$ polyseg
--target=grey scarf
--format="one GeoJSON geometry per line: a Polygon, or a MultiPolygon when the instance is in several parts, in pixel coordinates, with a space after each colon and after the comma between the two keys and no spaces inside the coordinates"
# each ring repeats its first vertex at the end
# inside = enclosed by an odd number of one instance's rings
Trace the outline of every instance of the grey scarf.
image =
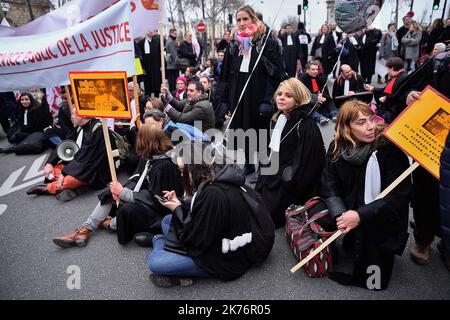
{"type": "Polygon", "coordinates": [[[370,156],[373,150],[372,151],[372,146],[371,144],[363,143],[365,144],[355,147],[355,148],[347,146],[345,147],[339,147],[339,157],[341,157],[346,161],[354,165],[362,165],[370,156]]]}

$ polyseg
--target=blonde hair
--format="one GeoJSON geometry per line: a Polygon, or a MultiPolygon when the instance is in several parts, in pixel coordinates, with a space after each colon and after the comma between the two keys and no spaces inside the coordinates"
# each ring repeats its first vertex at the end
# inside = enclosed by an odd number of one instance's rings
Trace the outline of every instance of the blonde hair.
{"type": "MultiPolygon", "coordinates": [[[[364,102],[356,100],[346,102],[342,105],[339,111],[336,126],[336,133],[334,141],[333,157],[335,161],[339,155],[339,146],[349,146],[351,145],[354,149],[358,144],[358,143],[352,133],[350,124],[354,121],[358,119],[360,112],[364,115],[369,116],[375,115],[369,105],[364,102]]],[[[386,127],[386,125],[382,124],[378,124],[375,129],[375,134],[376,140],[372,143],[377,143],[379,138],[386,127]]]]}
{"type": "MultiPolygon", "coordinates": [[[[266,32],[266,27],[258,18],[256,13],[253,8],[247,5],[243,5],[245,6],[242,6],[237,10],[235,15],[237,21],[237,14],[242,11],[247,13],[251,19],[252,23],[258,25],[258,28],[253,37],[252,41],[258,40],[257,39],[266,32]]],[[[233,37],[234,39],[234,35],[233,33],[233,37]]]]}
{"type": "MultiPolygon", "coordinates": [[[[295,108],[302,105],[309,104],[311,101],[311,94],[307,87],[299,80],[296,78],[290,78],[280,83],[280,84],[275,93],[273,98],[276,102],[278,92],[282,86],[285,86],[287,90],[291,93],[294,100],[295,100],[296,106],[295,108]]],[[[279,109],[274,115],[272,119],[275,122],[281,112],[279,109]]],[[[289,118],[289,114],[285,115],[289,118]]]]}

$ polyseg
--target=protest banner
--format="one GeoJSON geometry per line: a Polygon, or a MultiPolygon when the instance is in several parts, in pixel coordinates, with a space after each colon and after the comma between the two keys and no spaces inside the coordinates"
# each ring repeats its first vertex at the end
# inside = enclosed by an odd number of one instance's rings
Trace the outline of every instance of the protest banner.
{"type": "Polygon", "coordinates": [[[385,133],[386,137],[388,138],[432,174],[439,179],[440,158],[445,144],[446,137],[450,128],[450,100],[431,87],[429,85],[422,93],[419,99],[406,108],[390,126],[385,133]]]}
{"type": "MultiPolygon", "coordinates": [[[[22,26],[15,28],[7,26],[0,26],[0,36],[8,36],[12,37],[39,34],[58,31],[71,27],[88,20],[109,8],[118,2],[128,2],[128,0],[72,0],[61,7],[22,26]]],[[[160,20],[158,11],[160,2],[164,11],[164,1],[160,0],[129,0],[128,10],[123,10],[131,12],[131,32],[132,38],[144,37],[146,32],[158,29],[160,20]]]]}
{"type": "Polygon", "coordinates": [[[92,18],[75,26],[54,32],[28,36],[0,37],[0,91],[24,90],[35,87],[48,87],[69,84],[68,75],[70,71],[123,70],[130,74],[135,74],[134,55],[134,42],[132,38],[130,27],[130,19],[129,0],[123,0],[92,18]]]}

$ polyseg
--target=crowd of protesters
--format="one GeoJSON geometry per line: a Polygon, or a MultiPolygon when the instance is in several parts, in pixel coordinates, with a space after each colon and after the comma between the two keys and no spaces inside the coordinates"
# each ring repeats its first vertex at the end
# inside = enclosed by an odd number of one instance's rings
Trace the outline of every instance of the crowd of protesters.
{"type": "MultiPolygon", "coordinates": [[[[211,57],[203,57],[204,48],[193,45],[190,31],[178,38],[177,30],[171,29],[165,42],[166,84],[161,79],[160,35],[152,30],[135,46],[145,72],[142,78],[143,90],[129,96],[136,110],[128,126],[112,125],[109,132],[113,148],[119,148],[123,138],[128,154],[120,159],[130,176],[126,184],[111,181],[103,136],[98,119],[77,117],[71,101],[63,101],[53,119],[44,92],[0,93],[1,124],[11,145],[0,153],[33,154],[53,149],[45,165],[45,182],[26,191],[30,195],[56,195],[58,200],[69,201],[77,196],[80,189],[100,189],[99,202],[85,222],[69,235],[55,237],[52,242],[63,248],[87,245],[91,232],[99,228],[117,232],[119,243],[124,244],[133,239],[139,245],[154,248],[148,259],[152,282],[159,286],[190,285],[194,277],[214,277],[231,281],[242,275],[253,265],[263,261],[273,247],[274,229],[285,225],[285,211],[292,204],[302,204],[317,194],[324,199],[333,218],[334,227],[345,233],[344,246],[354,248],[355,256],[352,274],[334,272],[330,278],[344,285],[366,286],[366,267],[375,264],[381,268],[382,289],[386,289],[391,278],[395,255],[403,254],[408,236],[408,206],[412,201],[415,244],[410,252],[411,260],[422,265],[429,263],[431,244],[436,236],[443,238],[439,246],[446,266],[450,271],[449,193],[448,178],[438,180],[424,169],[420,168],[382,200],[367,195],[378,182],[378,194],[409,166],[407,156],[381,134],[428,84],[449,98],[449,21],[435,20],[428,31],[408,16],[403,17],[403,26],[397,30],[394,24],[389,24],[385,33],[371,26],[355,34],[340,33],[335,22],[322,25],[315,40],[308,34],[303,23],[299,23],[297,32],[290,23],[271,33],[260,15],[247,5],[236,11],[236,28],[224,34],[211,57]],[[263,164],[258,154],[251,154],[249,146],[244,144],[245,162],[242,169],[232,165],[218,166],[203,159],[196,165],[184,155],[175,158],[172,150],[178,141],[170,141],[174,130],[180,130],[188,139],[193,152],[202,153],[209,149],[217,158],[220,144],[212,144],[207,134],[210,129],[223,129],[226,125],[232,129],[269,131],[267,150],[279,157],[278,171],[272,174],[262,173],[263,164]],[[57,151],[60,142],[67,139],[75,141],[79,148],[72,159],[62,159],[57,151]],[[326,125],[330,120],[336,124],[335,138],[330,146],[325,146],[318,125],[326,125]],[[378,58],[388,70],[373,83],[378,58]],[[256,187],[244,195],[246,175],[256,187]],[[258,217],[246,197],[251,197],[258,206],[258,217]]],[[[449,137],[442,157],[441,178],[449,175],[449,137]]]]}

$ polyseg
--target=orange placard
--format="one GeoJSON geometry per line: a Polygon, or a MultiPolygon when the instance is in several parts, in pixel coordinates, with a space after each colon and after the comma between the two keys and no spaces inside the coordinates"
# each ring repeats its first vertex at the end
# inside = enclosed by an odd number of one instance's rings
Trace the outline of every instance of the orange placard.
{"type": "Polygon", "coordinates": [[[407,107],[389,127],[384,134],[398,146],[418,162],[423,167],[439,179],[440,159],[450,127],[450,100],[429,86],[422,92],[420,98],[407,107]]]}
{"type": "Polygon", "coordinates": [[[126,72],[121,71],[115,72],[71,72],[69,73],[76,109],[77,115],[81,117],[114,118],[127,119],[131,119],[131,110],[129,104],[127,77],[126,72]]]}

